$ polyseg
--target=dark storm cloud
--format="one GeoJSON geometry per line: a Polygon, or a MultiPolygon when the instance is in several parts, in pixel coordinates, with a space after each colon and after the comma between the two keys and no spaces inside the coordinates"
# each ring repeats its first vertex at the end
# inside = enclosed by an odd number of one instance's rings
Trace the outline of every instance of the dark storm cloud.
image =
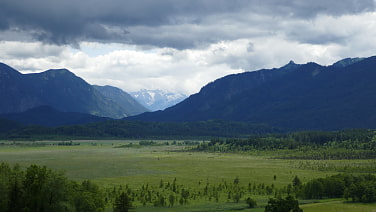
{"type": "Polygon", "coordinates": [[[344,0],[340,1],[332,0],[317,0],[313,1],[295,0],[274,0],[272,1],[264,1],[260,2],[261,7],[260,5],[259,9],[264,12],[270,14],[276,13],[279,15],[286,15],[301,18],[310,18],[315,16],[319,14],[323,14],[335,16],[338,16],[346,14],[354,14],[363,12],[368,11],[373,11],[375,8],[375,4],[373,0],[344,0]]]}
{"type": "MultiPolygon", "coordinates": [[[[29,35],[33,39],[48,43],[77,46],[82,41],[111,42],[158,46],[167,46],[181,49],[218,41],[236,39],[253,36],[255,32],[246,28],[259,27],[259,33],[271,33],[279,28],[278,22],[264,22],[264,18],[258,19],[253,17],[273,17],[280,20],[310,19],[319,15],[340,16],[346,14],[355,14],[374,10],[374,0],[317,0],[313,1],[291,0],[193,0],[189,1],[183,0],[139,0],[135,1],[121,0],[83,0],[79,1],[71,0],[62,1],[58,0],[1,0],[0,5],[0,32],[7,32],[11,31],[29,35]],[[225,25],[234,27],[223,27],[225,25]]],[[[15,39],[4,36],[0,39],[15,39]]]]}

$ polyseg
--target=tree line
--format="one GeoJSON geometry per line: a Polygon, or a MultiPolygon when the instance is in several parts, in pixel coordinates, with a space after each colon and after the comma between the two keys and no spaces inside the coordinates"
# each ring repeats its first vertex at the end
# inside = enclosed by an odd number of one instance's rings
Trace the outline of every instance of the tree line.
{"type": "Polygon", "coordinates": [[[149,122],[137,121],[115,120],[111,120],[99,122],[79,125],[55,127],[33,126],[24,126],[13,129],[4,128],[3,131],[0,119],[0,139],[17,140],[40,140],[53,139],[57,140],[88,139],[170,139],[185,139],[189,138],[200,139],[204,137],[209,138],[214,136],[227,137],[232,137],[247,136],[253,134],[260,134],[286,132],[281,129],[261,124],[254,124],[246,122],[242,122],[214,120],[191,122],[149,122]]]}
{"type": "Polygon", "coordinates": [[[289,159],[312,159],[316,160],[331,159],[367,159],[376,158],[376,139],[374,130],[358,129],[356,130],[349,130],[329,132],[301,132],[278,134],[253,135],[247,138],[214,138],[207,142],[201,143],[191,150],[195,151],[228,152],[272,151],[281,150],[287,150],[285,151],[280,151],[277,157],[289,159]]]}
{"type": "Polygon", "coordinates": [[[376,176],[369,174],[358,175],[346,174],[339,174],[335,175],[322,178],[314,179],[304,184],[302,184],[298,177],[295,177],[292,184],[288,185],[290,186],[291,190],[297,197],[304,199],[313,199],[336,198],[344,198],[350,201],[355,202],[372,203],[376,202],[376,176]]]}

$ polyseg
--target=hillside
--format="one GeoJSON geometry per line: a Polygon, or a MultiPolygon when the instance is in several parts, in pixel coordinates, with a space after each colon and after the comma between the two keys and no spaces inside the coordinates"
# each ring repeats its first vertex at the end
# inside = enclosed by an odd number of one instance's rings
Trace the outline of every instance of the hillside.
{"type": "Polygon", "coordinates": [[[0,118],[6,119],[15,121],[24,125],[36,125],[53,127],[57,126],[72,125],[84,124],[94,122],[109,120],[109,118],[101,117],[83,113],[71,112],[60,112],[55,109],[48,106],[39,106],[20,113],[0,114],[0,118]]]}
{"type": "Polygon", "coordinates": [[[262,70],[226,76],[211,83],[202,88],[200,92],[191,96],[177,105],[163,111],[148,113],[128,118],[132,120],[155,121],[195,121],[217,119],[267,124],[271,126],[282,127],[301,130],[331,130],[351,128],[376,128],[376,75],[376,56],[364,59],[346,59],[338,62],[331,66],[324,66],[314,63],[299,65],[292,62],[280,68],[267,70],[262,70]]]}
{"type": "Polygon", "coordinates": [[[146,108],[132,97],[131,95],[124,91],[116,87],[110,86],[103,86],[93,85],[93,87],[103,95],[103,96],[121,106],[125,112],[128,116],[140,114],[148,111],[150,111],[146,108]]]}
{"type": "MultiPolygon", "coordinates": [[[[72,112],[85,113],[98,116],[116,118],[122,118],[131,115],[138,114],[130,111],[136,111],[143,112],[148,110],[133,108],[129,105],[121,105],[120,101],[115,102],[113,99],[108,98],[92,86],[66,69],[52,69],[41,73],[29,74],[22,74],[16,70],[4,64],[0,63],[0,90],[1,88],[0,99],[3,101],[0,105],[0,114],[17,113],[23,112],[30,109],[41,106],[46,105],[54,108],[61,112],[72,112]]],[[[139,107],[137,104],[133,107],[139,107]]],[[[123,96],[122,98],[127,98],[123,96]]]]}

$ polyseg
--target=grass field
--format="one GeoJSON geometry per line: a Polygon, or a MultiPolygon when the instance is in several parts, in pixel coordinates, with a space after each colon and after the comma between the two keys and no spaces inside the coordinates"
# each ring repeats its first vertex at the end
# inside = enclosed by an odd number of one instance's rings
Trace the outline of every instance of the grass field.
{"type": "Polygon", "coordinates": [[[305,212],[315,212],[319,211],[326,212],[376,212],[376,204],[348,203],[343,203],[343,201],[332,201],[334,202],[329,202],[312,204],[302,205],[301,207],[304,211],[305,212]]]}
{"type": "MultiPolygon", "coordinates": [[[[297,165],[298,161],[277,159],[270,159],[272,155],[238,154],[227,154],[177,151],[186,147],[173,145],[163,146],[147,146],[140,148],[114,148],[114,147],[138,141],[73,141],[81,145],[73,146],[57,146],[55,142],[34,143],[34,145],[7,145],[13,143],[6,143],[0,146],[0,162],[6,162],[10,164],[19,164],[24,167],[31,164],[44,165],[50,168],[65,171],[67,177],[73,180],[79,180],[89,179],[106,188],[122,184],[126,184],[136,189],[145,184],[158,186],[161,180],[172,182],[175,177],[178,183],[190,187],[196,187],[202,183],[208,182],[214,184],[226,181],[231,182],[238,176],[241,185],[245,186],[249,183],[262,183],[281,188],[292,182],[293,177],[297,176],[304,182],[316,178],[328,176],[338,173],[334,171],[321,171],[314,169],[303,168],[297,165]]],[[[234,211],[246,208],[244,201],[237,203],[228,202],[216,203],[198,202],[184,206],[176,206],[168,208],[142,207],[136,207],[137,211],[234,211]]],[[[351,204],[336,200],[330,202],[302,205],[303,211],[375,211],[376,204],[351,204]]],[[[256,197],[257,201],[261,206],[267,202],[266,197],[256,197]]],[[[245,209],[244,211],[263,211],[263,208],[245,209]]],[[[366,163],[363,161],[350,161],[355,164],[366,163]]]]}

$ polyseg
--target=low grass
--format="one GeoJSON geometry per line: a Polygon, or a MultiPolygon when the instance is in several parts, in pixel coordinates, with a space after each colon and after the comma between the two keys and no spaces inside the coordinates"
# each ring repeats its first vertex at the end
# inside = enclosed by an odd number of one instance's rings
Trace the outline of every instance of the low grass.
{"type": "MultiPolygon", "coordinates": [[[[11,164],[20,164],[23,168],[31,164],[44,165],[50,168],[64,170],[68,178],[79,181],[89,179],[99,184],[105,188],[126,184],[135,190],[146,184],[153,186],[158,186],[161,180],[171,182],[176,178],[178,184],[193,188],[205,183],[216,184],[226,181],[231,184],[237,176],[241,185],[245,186],[251,183],[273,185],[277,188],[281,188],[292,182],[293,177],[298,176],[303,183],[315,178],[329,176],[339,172],[332,170],[322,170],[300,167],[295,160],[270,159],[272,155],[230,154],[177,151],[186,148],[178,145],[158,146],[149,146],[133,148],[113,148],[120,146],[139,142],[137,141],[76,141],[72,142],[80,145],[75,146],[58,146],[56,142],[28,142],[15,144],[10,142],[0,145],[0,162],[5,162],[11,164]]],[[[204,201],[198,201],[185,206],[179,206],[159,208],[148,206],[137,206],[137,211],[251,211],[262,211],[268,197],[264,196],[254,196],[261,208],[247,209],[243,200],[239,203],[223,202],[216,203],[204,201]]],[[[352,204],[339,201],[302,205],[305,211],[375,211],[376,204],[352,204]]],[[[360,162],[352,161],[355,165],[360,162]]],[[[331,160],[330,164],[335,163],[331,160]]],[[[341,160],[336,162],[340,164],[341,160]]]]}
{"type": "Polygon", "coordinates": [[[327,202],[311,204],[301,205],[300,208],[301,208],[306,212],[315,212],[319,211],[332,212],[376,212],[376,204],[372,204],[354,203],[346,203],[343,201],[330,201],[332,202],[327,202]]]}
{"type": "Polygon", "coordinates": [[[204,204],[198,205],[179,206],[159,208],[153,207],[140,207],[136,208],[136,211],[149,212],[199,212],[214,212],[212,211],[230,212],[236,211],[263,212],[265,208],[262,208],[248,209],[244,203],[225,203],[219,204],[208,203],[204,204]]]}
{"type": "Polygon", "coordinates": [[[54,145],[36,146],[29,145],[17,146],[6,146],[0,147],[0,161],[12,164],[17,163],[25,167],[31,164],[44,165],[55,169],[64,170],[70,179],[79,180],[89,179],[107,185],[125,183],[135,186],[139,186],[145,183],[158,184],[161,179],[171,181],[176,177],[179,183],[193,185],[199,182],[207,182],[218,183],[224,180],[231,182],[238,176],[241,183],[248,184],[249,182],[256,183],[274,184],[276,186],[284,186],[291,182],[296,174],[304,182],[314,178],[326,176],[336,173],[331,171],[321,172],[314,170],[308,170],[297,168],[292,160],[272,159],[267,156],[257,156],[246,154],[229,154],[194,152],[176,152],[183,146],[148,146],[141,148],[112,148],[116,146],[137,141],[75,141],[80,142],[80,146],[58,146],[54,145]],[[276,174],[276,180],[273,179],[276,174]]]}

